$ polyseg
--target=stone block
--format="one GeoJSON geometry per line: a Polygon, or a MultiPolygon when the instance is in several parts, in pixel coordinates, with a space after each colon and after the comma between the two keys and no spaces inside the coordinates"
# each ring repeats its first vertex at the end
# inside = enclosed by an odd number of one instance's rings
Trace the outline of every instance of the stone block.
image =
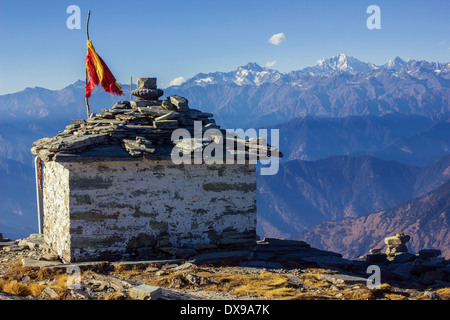
{"type": "Polygon", "coordinates": [[[440,256],[442,252],[440,251],[442,250],[434,249],[423,249],[419,251],[419,258],[424,259],[434,258],[440,256]]]}
{"type": "Polygon", "coordinates": [[[399,232],[397,232],[395,236],[387,237],[384,240],[385,244],[389,245],[390,246],[403,245],[407,243],[410,239],[410,236],[408,235],[404,235],[403,233],[399,232]]]}
{"type": "Polygon", "coordinates": [[[157,78],[137,78],[137,88],[139,89],[143,88],[148,89],[156,89],[157,87],[157,78]]]}
{"type": "Polygon", "coordinates": [[[46,287],[42,292],[40,296],[42,299],[49,300],[58,298],[59,294],[53,289],[49,287],[46,287]]]}
{"type": "Polygon", "coordinates": [[[401,280],[406,280],[410,279],[412,274],[411,274],[414,267],[414,262],[405,262],[407,263],[396,264],[392,264],[391,266],[391,270],[394,275],[401,280]]]}
{"type": "Polygon", "coordinates": [[[140,88],[142,89],[137,89],[132,91],[131,94],[141,99],[141,101],[144,100],[158,100],[158,98],[162,96],[165,93],[160,89],[154,89],[140,88]]]}
{"type": "Polygon", "coordinates": [[[320,274],[320,278],[323,280],[330,282],[334,284],[345,284],[349,285],[358,284],[366,284],[367,280],[366,278],[351,275],[339,274],[320,274]]]}
{"type": "Polygon", "coordinates": [[[5,242],[0,242],[0,248],[2,248],[6,249],[7,247],[15,245],[17,243],[14,241],[3,241],[5,242]]]}
{"type": "Polygon", "coordinates": [[[155,121],[166,120],[172,120],[177,118],[181,115],[180,114],[174,111],[172,111],[164,115],[160,116],[156,118],[155,117],[155,121]]]}
{"type": "Polygon", "coordinates": [[[53,266],[61,265],[63,263],[59,261],[55,261],[37,260],[29,258],[23,258],[22,261],[22,266],[25,267],[32,267],[43,268],[53,266]]]}
{"type": "Polygon", "coordinates": [[[129,109],[131,108],[130,103],[130,101],[120,101],[118,102],[114,105],[113,105],[112,109],[129,109]]]}
{"type": "Polygon", "coordinates": [[[176,120],[160,120],[158,121],[154,121],[153,124],[154,128],[159,129],[174,129],[178,127],[178,121],[176,120]]]}
{"type": "Polygon", "coordinates": [[[401,245],[403,244],[401,240],[401,239],[396,236],[391,236],[393,237],[386,237],[384,240],[385,244],[389,245],[387,246],[401,245]]]}
{"type": "Polygon", "coordinates": [[[386,254],[390,256],[392,256],[396,254],[404,252],[408,252],[406,245],[398,245],[394,246],[388,246],[386,250],[386,254]]]}
{"type": "Polygon", "coordinates": [[[129,290],[129,294],[132,299],[137,300],[156,300],[162,297],[162,291],[160,287],[159,287],[148,285],[143,284],[138,286],[133,287],[129,290]]]}
{"type": "Polygon", "coordinates": [[[373,263],[380,263],[385,261],[387,257],[387,255],[385,254],[379,253],[369,254],[365,257],[367,257],[367,261],[373,263]]]}
{"type": "Polygon", "coordinates": [[[174,110],[175,107],[173,105],[169,100],[162,100],[161,105],[164,108],[168,110],[174,110]]]}
{"type": "Polygon", "coordinates": [[[403,252],[395,254],[395,256],[387,258],[392,261],[390,262],[399,263],[403,263],[415,260],[416,258],[416,256],[414,254],[406,252],[403,252]]]}
{"type": "Polygon", "coordinates": [[[147,107],[156,106],[160,106],[162,105],[162,101],[156,100],[140,100],[134,101],[136,100],[131,100],[130,103],[131,108],[134,109],[142,108],[147,107]]]}

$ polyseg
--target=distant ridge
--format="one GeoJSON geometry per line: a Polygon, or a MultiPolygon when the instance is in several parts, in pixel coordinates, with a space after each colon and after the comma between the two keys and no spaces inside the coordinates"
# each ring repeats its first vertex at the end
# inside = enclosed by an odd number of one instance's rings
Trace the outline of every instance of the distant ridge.
{"type": "Polygon", "coordinates": [[[344,257],[354,258],[359,255],[367,254],[368,250],[374,248],[386,248],[383,241],[384,237],[393,235],[397,231],[402,231],[411,236],[411,240],[408,244],[409,250],[416,253],[420,250],[429,248],[440,249],[443,257],[450,258],[450,200],[450,180],[439,187],[422,196],[403,203],[395,207],[358,218],[324,222],[301,234],[299,238],[309,243],[315,247],[327,250],[335,250],[342,253],[344,257]]]}
{"type": "Polygon", "coordinates": [[[444,122],[450,118],[450,63],[407,60],[397,57],[380,66],[364,62],[344,54],[327,59],[319,59],[315,65],[287,73],[281,72],[251,63],[228,72],[199,73],[178,86],[166,88],[166,93],[171,94],[178,92],[206,111],[214,113],[216,119],[226,127],[258,127],[282,123],[305,114],[330,117],[339,117],[369,115],[379,116],[389,113],[398,113],[406,115],[417,115],[444,122]]]}
{"type": "MultiPolygon", "coordinates": [[[[312,227],[317,233],[306,239],[308,243],[312,243],[320,234],[320,230],[327,230],[328,225],[320,225],[322,221],[337,220],[345,218],[356,218],[399,205],[401,203],[422,195],[450,180],[450,154],[443,157],[426,167],[409,166],[395,161],[386,161],[378,158],[366,156],[359,157],[341,156],[335,156],[315,161],[292,160],[281,164],[278,173],[272,176],[257,176],[258,198],[257,202],[259,222],[258,232],[261,236],[297,239],[297,235],[312,227]]],[[[326,248],[326,250],[341,252],[343,248],[326,248]]],[[[314,246],[321,248],[321,242],[315,242],[314,246]]]]}

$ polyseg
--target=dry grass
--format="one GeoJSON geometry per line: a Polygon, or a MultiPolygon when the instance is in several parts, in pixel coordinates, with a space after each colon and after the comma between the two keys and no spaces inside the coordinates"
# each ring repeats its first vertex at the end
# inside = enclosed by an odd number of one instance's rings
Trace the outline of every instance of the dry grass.
{"type": "MultiPolygon", "coordinates": [[[[410,298],[422,300],[431,299],[419,291],[402,291],[387,284],[382,284],[379,289],[368,289],[365,284],[357,285],[334,285],[322,279],[320,274],[337,272],[319,268],[308,268],[302,269],[300,274],[282,274],[265,270],[253,273],[241,272],[232,267],[211,268],[207,266],[202,266],[179,273],[171,269],[165,270],[166,274],[158,277],[152,272],[145,272],[146,267],[140,266],[119,266],[114,269],[112,275],[126,280],[139,282],[157,286],[173,288],[182,290],[189,289],[199,289],[207,291],[219,291],[242,297],[249,296],[261,299],[332,300],[338,299],[357,300],[402,300],[410,298]],[[192,274],[205,280],[195,286],[187,281],[186,274],[192,274]],[[289,275],[297,275],[301,281],[300,286],[289,280],[289,275]]],[[[70,276],[64,269],[34,268],[22,267],[19,263],[12,266],[0,279],[0,290],[20,296],[38,296],[48,287],[53,289],[60,295],[55,299],[63,299],[71,294],[67,286],[67,281],[70,276]],[[25,275],[27,280],[23,281],[25,275]]],[[[432,290],[444,300],[450,300],[450,287],[432,290]]],[[[103,300],[121,300],[130,298],[115,292],[104,296],[103,300]]],[[[155,267],[161,267],[161,265],[151,265],[155,267]]],[[[82,275],[91,271],[87,270],[82,275]]]]}
{"type": "Polygon", "coordinates": [[[450,300],[450,287],[447,287],[445,288],[438,289],[434,292],[439,296],[444,300],[450,300]]]}
{"type": "Polygon", "coordinates": [[[31,291],[27,285],[21,282],[19,282],[15,280],[10,280],[12,281],[3,281],[3,282],[0,286],[0,291],[2,291],[16,295],[21,296],[27,296],[31,294],[31,291]]]}
{"type": "Polygon", "coordinates": [[[46,286],[42,285],[39,284],[35,282],[31,282],[29,285],[29,290],[30,288],[31,295],[36,296],[38,296],[45,290],[46,286]]]}
{"type": "Polygon", "coordinates": [[[0,291],[8,292],[9,293],[20,296],[26,296],[30,295],[34,296],[38,296],[48,287],[52,288],[62,296],[66,295],[68,290],[67,287],[67,280],[70,275],[65,273],[63,269],[56,269],[42,268],[40,269],[28,267],[22,267],[20,261],[8,269],[7,271],[0,280],[0,291]],[[37,283],[43,281],[50,283],[48,285],[37,283]],[[23,277],[28,277],[27,281],[22,281],[23,277]]]}
{"type": "MultiPolygon", "coordinates": [[[[201,290],[212,291],[217,291],[226,292],[230,294],[239,296],[252,295],[262,298],[273,299],[292,297],[296,294],[295,284],[293,283],[284,275],[279,274],[263,270],[258,274],[248,274],[229,272],[228,268],[224,268],[219,272],[212,272],[208,270],[197,270],[195,273],[196,276],[207,279],[206,284],[201,286],[201,290]]],[[[158,286],[170,286],[178,280],[185,277],[181,274],[177,274],[171,272],[166,275],[156,279],[148,278],[145,283],[158,286]]],[[[183,288],[194,288],[195,286],[184,281],[185,284],[183,288]]]]}
{"type": "MultiPolygon", "coordinates": [[[[249,294],[267,298],[277,298],[293,296],[295,293],[295,285],[289,281],[286,276],[266,271],[262,271],[259,275],[251,276],[243,274],[213,274],[210,276],[206,274],[206,276],[219,284],[210,285],[208,290],[216,290],[221,288],[227,291],[231,294],[238,295],[247,295],[249,294]]],[[[199,274],[197,275],[201,276],[203,275],[199,274]]]]}

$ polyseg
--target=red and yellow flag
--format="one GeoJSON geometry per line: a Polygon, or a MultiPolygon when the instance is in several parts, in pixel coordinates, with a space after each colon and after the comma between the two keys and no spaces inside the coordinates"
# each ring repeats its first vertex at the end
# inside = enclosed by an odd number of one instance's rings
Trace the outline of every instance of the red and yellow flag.
{"type": "Polygon", "coordinates": [[[121,86],[117,83],[115,78],[105,63],[101,58],[96,52],[92,44],[92,40],[87,40],[87,55],[85,59],[86,63],[86,69],[89,80],[85,88],[85,97],[89,98],[96,85],[101,84],[102,88],[107,92],[112,94],[123,95],[121,86]]]}

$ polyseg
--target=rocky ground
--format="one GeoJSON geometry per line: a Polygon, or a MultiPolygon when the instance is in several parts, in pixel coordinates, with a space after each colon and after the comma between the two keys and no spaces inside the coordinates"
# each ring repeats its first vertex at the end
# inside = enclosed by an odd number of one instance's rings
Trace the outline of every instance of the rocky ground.
{"type": "Polygon", "coordinates": [[[436,256],[436,252],[430,251],[415,256],[411,254],[395,261],[383,260],[380,253],[370,254],[357,260],[346,260],[336,253],[314,249],[304,242],[278,239],[266,239],[258,242],[253,253],[245,255],[241,252],[213,252],[199,260],[186,261],[181,259],[146,261],[97,262],[67,265],[57,260],[56,256],[46,252],[41,235],[32,235],[28,238],[16,240],[0,239],[0,300],[181,300],[379,300],[450,300],[450,261],[436,256]],[[370,265],[380,267],[381,283],[372,289],[367,281],[374,271],[367,272],[370,265]]]}

